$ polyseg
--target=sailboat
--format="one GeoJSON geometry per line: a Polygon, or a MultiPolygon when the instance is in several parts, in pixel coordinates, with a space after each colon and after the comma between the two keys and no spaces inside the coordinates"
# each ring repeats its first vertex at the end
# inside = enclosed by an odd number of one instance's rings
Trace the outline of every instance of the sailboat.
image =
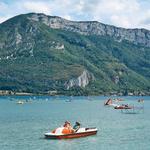
{"type": "Polygon", "coordinates": [[[113,103],[113,100],[112,99],[108,99],[104,104],[104,106],[112,106],[115,107],[120,105],[113,103]]]}

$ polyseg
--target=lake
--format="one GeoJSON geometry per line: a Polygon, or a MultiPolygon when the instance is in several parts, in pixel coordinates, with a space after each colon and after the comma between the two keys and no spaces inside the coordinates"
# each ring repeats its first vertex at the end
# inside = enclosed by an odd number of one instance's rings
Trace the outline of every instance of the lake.
{"type": "Polygon", "coordinates": [[[98,149],[105,150],[150,150],[150,96],[136,97],[137,96],[120,97],[125,100],[124,103],[128,103],[138,105],[137,100],[141,98],[145,100],[144,103],[144,111],[137,114],[124,114],[119,110],[115,110],[110,107],[104,107],[104,101],[108,99],[108,97],[101,96],[81,97],[74,97],[56,96],[52,97],[46,96],[1,96],[0,99],[0,150],[85,150],[94,150],[98,149]],[[77,120],[81,123],[83,127],[97,127],[99,131],[98,131],[97,135],[82,138],[65,140],[48,140],[44,138],[44,132],[50,131],[63,124],[65,120],[69,120],[73,125],[77,120]],[[33,100],[22,105],[15,104],[19,100],[33,100]],[[71,102],[68,101],[71,99],[71,102]]]}

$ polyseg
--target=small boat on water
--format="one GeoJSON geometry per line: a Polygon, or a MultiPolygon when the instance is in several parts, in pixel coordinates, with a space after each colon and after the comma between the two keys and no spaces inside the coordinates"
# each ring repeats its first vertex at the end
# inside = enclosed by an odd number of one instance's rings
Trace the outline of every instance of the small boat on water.
{"type": "Polygon", "coordinates": [[[64,102],[73,102],[71,101],[73,100],[69,99],[64,102]]]}
{"type": "Polygon", "coordinates": [[[20,100],[16,102],[18,103],[16,104],[24,104],[24,102],[20,100]]]}
{"type": "Polygon", "coordinates": [[[138,102],[140,103],[144,103],[144,99],[139,99],[138,102]]]}
{"type": "Polygon", "coordinates": [[[117,104],[112,102],[114,101],[112,99],[108,99],[104,104],[104,106],[110,106],[115,107],[120,105],[117,104]]]}
{"type": "Polygon", "coordinates": [[[126,104],[124,105],[119,105],[114,107],[114,109],[133,109],[133,107],[126,104]]]}
{"type": "Polygon", "coordinates": [[[76,122],[74,126],[73,125],[73,129],[70,122],[66,121],[64,125],[61,127],[56,128],[56,129],[51,132],[46,133],[44,134],[46,138],[53,139],[65,139],[78,138],[88,136],[95,135],[97,132],[98,131],[97,128],[93,127],[95,128],[84,128],[82,127],[81,129],[80,125],[82,125],[78,122],[76,122]]]}
{"type": "MultiPolygon", "coordinates": [[[[64,134],[60,132],[57,133],[56,131],[56,133],[50,132],[44,134],[46,138],[53,139],[66,139],[77,138],[89,136],[94,135],[97,133],[98,129],[96,128],[80,128],[77,132],[66,134],[64,134]]],[[[59,130],[60,131],[63,127],[60,127],[59,130]]]]}
{"type": "Polygon", "coordinates": [[[112,99],[108,99],[104,104],[105,106],[109,106],[109,105],[113,104],[112,101],[112,99]]]}

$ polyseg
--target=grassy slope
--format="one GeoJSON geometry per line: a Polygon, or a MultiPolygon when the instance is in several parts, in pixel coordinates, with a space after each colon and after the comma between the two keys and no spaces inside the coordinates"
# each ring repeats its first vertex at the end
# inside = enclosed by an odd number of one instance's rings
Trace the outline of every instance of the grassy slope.
{"type": "Polygon", "coordinates": [[[99,94],[112,91],[124,91],[127,87],[130,91],[137,90],[149,90],[150,86],[150,75],[149,77],[150,69],[150,61],[149,63],[150,55],[150,49],[134,45],[125,41],[120,43],[108,37],[92,36],[86,36],[75,33],[59,30],[50,29],[49,27],[40,23],[31,22],[21,17],[7,22],[3,25],[0,25],[0,43],[6,43],[5,48],[0,48],[0,56],[2,57],[7,56],[12,53],[16,55],[17,59],[3,60],[0,61],[0,89],[22,90],[26,91],[35,92],[58,89],[62,94],[68,93],[64,88],[64,84],[68,79],[76,77],[80,75],[85,68],[95,76],[95,80],[90,82],[89,86],[84,89],[80,88],[79,89],[73,88],[70,93],[75,94],[99,94]],[[15,27],[24,38],[22,44],[16,46],[13,42],[15,35],[14,29],[15,27]],[[65,49],[55,49],[52,43],[53,41],[65,45],[65,49]],[[30,48],[28,47],[28,43],[32,43],[34,58],[29,55],[30,48]],[[119,84],[115,84],[113,80],[115,76],[119,76],[120,80],[119,84]],[[30,31],[31,27],[36,30],[32,33],[30,31]]]}

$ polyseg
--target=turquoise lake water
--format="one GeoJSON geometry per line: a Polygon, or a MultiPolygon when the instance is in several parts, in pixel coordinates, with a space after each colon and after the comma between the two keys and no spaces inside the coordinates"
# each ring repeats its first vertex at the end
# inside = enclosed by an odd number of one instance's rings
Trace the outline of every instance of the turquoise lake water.
{"type": "Polygon", "coordinates": [[[71,98],[69,97],[48,97],[44,96],[40,97],[37,96],[33,97],[24,97],[0,97],[0,150],[85,150],[95,150],[99,149],[104,150],[150,150],[150,97],[121,97],[126,100],[123,102],[132,104],[137,105],[137,100],[141,98],[145,99],[144,106],[144,113],[134,114],[122,114],[119,110],[115,110],[110,107],[104,107],[104,101],[109,97],[71,97],[72,102],[66,102],[71,98]],[[82,138],[65,140],[48,140],[44,138],[44,133],[62,125],[65,120],[69,120],[73,125],[75,121],[80,121],[83,127],[97,127],[99,131],[98,131],[97,135],[82,138]],[[20,105],[16,104],[16,100],[28,100],[32,98],[32,103],[25,103],[24,105],[20,105]]]}

